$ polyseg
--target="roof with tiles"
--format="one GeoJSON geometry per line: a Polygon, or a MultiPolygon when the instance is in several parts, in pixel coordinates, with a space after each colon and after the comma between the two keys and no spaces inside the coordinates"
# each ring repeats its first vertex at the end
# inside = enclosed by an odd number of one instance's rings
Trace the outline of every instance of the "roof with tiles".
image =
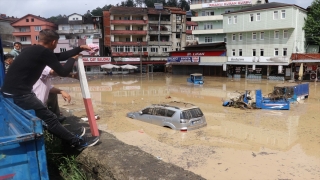
{"type": "Polygon", "coordinates": [[[296,53],[292,53],[291,58],[291,60],[320,60],[320,53],[304,54],[296,53]]]}
{"type": "Polygon", "coordinates": [[[165,8],[161,10],[158,10],[154,8],[147,8],[148,10],[148,14],[160,14],[160,11],[162,15],[169,15],[172,13],[167,9],[165,8]]]}
{"type": "Polygon", "coordinates": [[[37,19],[44,21],[46,21],[51,23],[53,22],[48,21],[46,18],[38,16],[32,14],[28,14],[20,18],[18,18],[14,21],[11,22],[11,24],[12,24],[26,17],[30,16],[37,19]]]}
{"type": "Polygon", "coordinates": [[[294,4],[290,4],[274,2],[270,2],[272,3],[261,4],[259,5],[255,5],[251,7],[242,9],[240,10],[227,13],[224,14],[230,14],[242,12],[254,11],[266,9],[278,8],[280,7],[293,6],[297,7],[305,11],[307,10],[294,4]]]}
{"type": "Polygon", "coordinates": [[[181,8],[173,7],[163,7],[166,9],[170,10],[172,14],[181,14],[186,15],[186,11],[182,10],[181,8]]]}
{"type": "Polygon", "coordinates": [[[93,18],[87,18],[83,16],[84,20],[82,22],[81,20],[75,21],[68,21],[68,17],[59,18],[56,23],[56,24],[60,25],[58,24],[71,24],[75,25],[80,24],[94,24],[93,20],[91,19],[93,18]]]}
{"type": "Polygon", "coordinates": [[[140,15],[147,14],[148,10],[146,8],[132,7],[121,7],[123,6],[115,7],[114,6],[109,9],[110,14],[117,15],[117,14],[120,15],[140,15]]]}

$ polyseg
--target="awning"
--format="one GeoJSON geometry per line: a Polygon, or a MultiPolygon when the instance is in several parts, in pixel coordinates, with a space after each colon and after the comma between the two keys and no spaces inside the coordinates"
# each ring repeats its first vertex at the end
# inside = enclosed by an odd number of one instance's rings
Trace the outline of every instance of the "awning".
{"type": "Polygon", "coordinates": [[[199,65],[202,66],[221,66],[226,63],[223,62],[200,62],[199,65]]]}
{"type": "Polygon", "coordinates": [[[271,65],[269,66],[277,65],[281,65],[286,66],[290,64],[289,62],[277,62],[267,63],[269,62],[262,63],[246,62],[226,62],[227,65],[257,65],[255,66],[264,65],[271,65]]]}
{"type": "Polygon", "coordinates": [[[320,58],[319,60],[305,59],[303,60],[292,60],[292,63],[315,63],[320,62],[320,58]]]}

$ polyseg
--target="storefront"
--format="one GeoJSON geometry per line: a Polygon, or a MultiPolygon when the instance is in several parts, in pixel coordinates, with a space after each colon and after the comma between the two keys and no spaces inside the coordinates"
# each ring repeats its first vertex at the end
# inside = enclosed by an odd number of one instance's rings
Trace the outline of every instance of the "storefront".
{"type": "Polygon", "coordinates": [[[319,53],[301,54],[295,53],[291,55],[292,64],[294,75],[294,79],[298,80],[300,75],[302,75],[302,80],[309,81],[319,81],[320,79],[320,55],[319,53]],[[301,73],[300,71],[301,68],[301,73]]]}
{"type": "Polygon", "coordinates": [[[289,66],[289,59],[285,57],[278,58],[272,57],[228,57],[227,66],[228,77],[234,76],[232,77],[236,78],[259,79],[280,80],[291,79],[292,74],[291,71],[291,66],[289,66]]]}

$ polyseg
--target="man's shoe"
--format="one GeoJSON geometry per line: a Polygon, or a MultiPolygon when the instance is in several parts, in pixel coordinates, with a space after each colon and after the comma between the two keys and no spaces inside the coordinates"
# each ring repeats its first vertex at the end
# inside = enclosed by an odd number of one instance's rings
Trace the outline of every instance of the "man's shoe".
{"type": "Polygon", "coordinates": [[[80,127],[80,128],[73,132],[77,137],[81,138],[83,135],[84,137],[84,135],[86,131],[87,130],[83,127],[80,127]]]}
{"type": "Polygon", "coordinates": [[[66,119],[66,117],[62,115],[58,117],[58,121],[61,123],[63,123],[66,119]]]}
{"type": "Polygon", "coordinates": [[[75,145],[75,148],[79,151],[81,151],[88,147],[94,146],[97,142],[98,144],[99,138],[99,136],[94,136],[90,137],[86,136],[84,136],[80,138],[78,143],[79,144],[75,145]]]}

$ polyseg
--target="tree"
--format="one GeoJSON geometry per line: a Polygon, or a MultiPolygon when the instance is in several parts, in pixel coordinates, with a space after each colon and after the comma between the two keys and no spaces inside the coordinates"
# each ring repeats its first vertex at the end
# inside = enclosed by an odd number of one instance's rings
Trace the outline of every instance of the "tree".
{"type": "Polygon", "coordinates": [[[314,0],[309,8],[308,8],[309,10],[307,14],[307,18],[305,20],[305,25],[303,29],[305,30],[306,38],[307,42],[314,44],[320,45],[320,0],[314,0]]]}
{"type": "MultiPolygon", "coordinates": [[[[52,16],[49,18],[47,20],[54,23],[57,23],[58,19],[62,18],[63,17],[60,13],[58,16],[52,16]]],[[[64,16],[65,16],[65,15],[64,14],[64,16]]]]}
{"type": "Polygon", "coordinates": [[[185,0],[180,0],[179,5],[180,8],[186,11],[189,11],[190,10],[190,6],[188,2],[185,0]]]}
{"type": "Polygon", "coordinates": [[[176,0],[168,0],[166,4],[166,6],[173,7],[178,7],[178,1],[176,0]]]}

